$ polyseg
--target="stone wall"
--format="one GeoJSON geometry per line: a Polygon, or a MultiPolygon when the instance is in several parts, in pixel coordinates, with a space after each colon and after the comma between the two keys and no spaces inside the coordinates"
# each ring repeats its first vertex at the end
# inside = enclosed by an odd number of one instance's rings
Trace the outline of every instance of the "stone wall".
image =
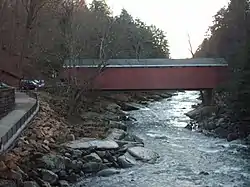
{"type": "Polygon", "coordinates": [[[14,108],[15,104],[15,90],[11,88],[5,88],[7,89],[3,88],[5,89],[0,89],[0,118],[4,117],[4,116],[14,108]]]}

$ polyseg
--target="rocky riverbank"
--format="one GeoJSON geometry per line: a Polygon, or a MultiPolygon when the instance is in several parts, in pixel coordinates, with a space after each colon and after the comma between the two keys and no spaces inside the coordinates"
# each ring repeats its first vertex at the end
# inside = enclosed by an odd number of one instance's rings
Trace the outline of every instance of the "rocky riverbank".
{"type": "Polygon", "coordinates": [[[250,144],[250,135],[246,134],[244,130],[240,130],[241,124],[236,124],[232,123],[225,112],[221,111],[219,111],[221,107],[215,106],[209,106],[197,105],[199,106],[194,106],[194,110],[193,110],[185,114],[192,119],[193,119],[186,127],[186,128],[200,132],[208,136],[223,138],[227,139],[229,141],[237,140],[238,139],[242,139],[244,143],[250,144]]]}
{"type": "Polygon", "coordinates": [[[160,100],[164,98],[171,97],[172,93],[127,93],[96,95],[93,97],[86,97],[83,104],[79,109],[79,116],[70,118],[65,118],[67,111],[66,98],[62,97],[56,97],[44,92],[39,94],[39,98],[41,107],[37,116],[16,142],[16,144],[8,153],[1,155],[0,168],[0,186],[12,187],[17,186],[31,187],[42,186],[70,186],[70,183],[75,183],[79,179],[91,175],[108,176],[112,174],[119,173],[119,168],[126,168],[145,162],[154,162],[158,157],[157,153],[144,147],[143,141],[138,137],[127,132],[127,121],[135,120],[128,116],[126,111],[139,109],[140,106],[156,100],[160,100]]]}

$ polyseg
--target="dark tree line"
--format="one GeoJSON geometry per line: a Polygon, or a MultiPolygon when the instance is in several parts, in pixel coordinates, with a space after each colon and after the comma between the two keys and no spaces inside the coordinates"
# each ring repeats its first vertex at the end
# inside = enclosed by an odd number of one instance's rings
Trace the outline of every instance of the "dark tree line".
{"type": "Polygon", "coordinates": [[[221,57],[226,59],[229,64],[231,72],[231,78],[228,85],[226,85],[223,91],[219,93],[224,104],[225,104],[223,110],[227,117],[234,125],[236,130],[246,135],[250,133],[250,11],[250,4],[249,0],[231,0],[227,7],[220,9],[214,17],[213,25],[208,29],[208,37],[206,37],[195,54],[196,57],[221,57]]]}
{"type": "Polygon", "coordinates": [[[10,59],[13,56],[19,56],[13,60],[7,59],[0,61],[2,67],[10,62],[16,65],[22,73],[33,74],[41,70],[43,74],[50,74],[54,71],[59,71],[65,58],[101,58],[105,59],[116,58],[169,58],[169,49],[167,40],[163,31],[154,26],[148,25],[137,19],[135,19],[124,9],[119,16],[113,16],[111,11],[104,0],[94,0],[89,7],[85,6],[84,0],[54,0],[0,0],[0,51],[2,56],[6,53],[10,59]],[[30,69],[29,73],[24,71],[30,69]]]}

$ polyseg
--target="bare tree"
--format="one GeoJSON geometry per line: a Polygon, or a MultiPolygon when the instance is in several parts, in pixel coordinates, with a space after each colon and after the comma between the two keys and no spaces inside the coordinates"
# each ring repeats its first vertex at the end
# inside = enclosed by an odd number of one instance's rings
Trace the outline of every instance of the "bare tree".
{"type": "Polygon", "coordinates": [[[80,104],[81,97],[86,93],[87,93],[93,89],[93,83],[96,78],[105,70],[108,64],[108,62],[107,64],[108,58],[106,52],[107,47],[106,43],[108,43],[108,38],[110,31],[111,28],[113,24],[112,22],[111,24],[107,26],[106,30],[104,30],[104,31],[101,38],[99,46],[99,63],[96,68],[96,70],[88,79],[84,80],[83,84],[80,85],[80,87],[76,87],[76,91],[69,104],[70,108],[68,114],[71,115],[77,108],[80,104]]]}
{"type": "Polygon", "coordinates": [[[189,46],[189,50],[192,56],[192,58],[194,58],[194,54],[192,46],[191,41],[190,35],[188,33],[188,40],[189,46]]]}
{"type": "Polygon", "coordinates": [[[18,64],[18,68],[22,71],[22,67],[23,61],[28,49],[29,49],[30,35],[35,23],[38,16],[40,10],[44,7],[47,2],[48,4],[48,0],[21,0],[22,4],[26,12],[26,18],[25,29],[23,38],[22,47],[21,51],[20,60],[18,64]]]}
{"type": "MultiPolygon", "coordinates": [[[[189,50],[192,56],[193,59],[195,56],[194,54],[192,45],[191,40],[189,33],[188,34],[188,40],[189,46],[189,50]]],[[[203,104],[207,103],[205,101],[205,99],[204,94],[202,90],[200,92],[202,103],[203,104]]]]}

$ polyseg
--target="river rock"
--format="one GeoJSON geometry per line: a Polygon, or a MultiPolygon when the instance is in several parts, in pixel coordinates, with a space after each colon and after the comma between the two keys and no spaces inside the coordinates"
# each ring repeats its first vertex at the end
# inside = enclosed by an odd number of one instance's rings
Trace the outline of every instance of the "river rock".
{"type": "Polygon", "coordinates": [[[0,177],[1,179],[14,180],[18,182],[18,183],[22,183],[21,182],[23,178],[22,179],[22,174],[16,171],[12,170],[8,170],[6,171],[0,172],[0,177]]]}
{"type": "Polygon", "coordinates": [[[102,160],[98,154],[96,153],[91,153],[91,154],[84,156],[84,160],[88,162],[102,162],[102,160]]]}
{"type": "Polygon", "coordinates": [[[215,137],[215,134],[212,132],[208,130],[204,129],[200,129],[200,132],[204,134],[205,136],[210,137],[215,137]]]}
{"type": "Polygon", "coordinates": [[[16,183],[14,183],[16,182],[12,180],[8,180],[0,179],[0,186],[3,187],[18,187],[16,183]]]}
{"type": "Polygon", "coordinates": [[[59,187],[69,187],[70,186],[68,182],[64,180],[61,180],[57,183],[59,183],[59,187]]]}
{"type": "Polygon", "coordinates": [[[119,120],[119,116],[114,113],[115,112],[106,111],[104,114],[105,121],[106,120],[111,120],[116,121],[114,120],[119,120]]]}
{"type": "Polygon", "coordinates": [[[67,157],[71,157],[72,155],[70,153],[66,152],[64,155],[67,157]]]}
{"type": "Polygon", "coordinates": [[[47,187],[51,187],[50,183],[41,179],[42,178],[36,177],[36,182],[40,185],[38,186],[47,187]]]}
{"type": "Polygon", "coordinates": [[[159,95],[163,98],[168,98],[172,96],[173,95],[175,94],[169,93],[160,93],[157,95],[159,95]]]}
{"type": "Polygon", "coordinates": [[[72,172],[67,176],[67,180],[71,183],[75,183],[79,177],[78,176],[76,173],[72,172]]]}
{"type": "Polygon", "coordinates": [[[132,148],[128,148],[128,152],[137,159],[140,160],[148,162],[155,161],[158,157],[159,159],[159,155],[155,152],[147,148],[143,147],[130,147],[132,148]]]}
{"type": "Polygon", "coordinates": [[[122,168],[126,168],[133,167],[135,164],[136,166],[136,161],[127,151],[125,154],[119,157],[118,158],[117,160],[120,167],[122,168]]]}
{"type": "Polygon", "coordinates": [[[134,103],[122,103],[121,105],[121,109],[125,111],[139,110],[141,107],[141,105],[134,103]]]}
{"type": "Polygon", "coordinates": [[[92,173],[97,172],[103,169],[106,169],[106,167],[103,163],[97,162],[87,162],[89,163],[85,163],[83,166],[83,169],[82,170],[86,173],[92,173]]]}
{"type": "Polygon", "coordinates": [[[193,130],[195,128],[196,124],[195,123],[191,121],[191,122],[188,123],[185,127],[185,128],[189,130],[193,130]]]}
{"type": "Polygon", "coordinates": [[[83,166],[83,162],[79,160],[71,160],[73,161],[69,160],[70,161],[66,163],[66,167],[68,170],[72,170],[76,172],[80,172],[83,166]]]}
{"type": "Polygon", "coordinates": [[[120,140],[122,139],[126,136],[126,132],[124,130],[115,128],[113,128],[108,131],[108,136],[105,138],[108,140],[120,140]]]}
{"type": "Polygon", "coordinates": [[[144,146],[143,143],[128,141],[120,140],[116,140],[117,144],[118,142],[119,147],[122,147],[118,150],[120,151],[121,150],[126,150],[130,147],[134,147],[139,146],[143,147],[144,146]]]}
{"type": "Polygon", "coordinates": [[[107,110],[113,112],[118,112],[116,111],[120,110],[121,107],[117,104],[116,103],[113,103],[109,104],[106,108],[107,110]]]}
{"type": "Polygon", "coordinates": [[[213,130],[217,128],[217,126],[215,122],[213,121],[212,121],[206,120],[208,121],[204,121],[202,126],[203,126],[204,129],[209,130],[213,130]]]}
{"type": "Polygon", "coordinates": [[[105,151],[97,151],[95,152],[99,155],[98,156],[102,158],[105,157],[106,153],[105,151]]]}
{"type": "Polygon", "coordinates": [[[102,170],[97,173],[97,176],[102,177],[107,177],[111,175],[117,174],[121,173],[119,172],[121,171],[113,168],[109,168],[102,170]]]}
{"type": "Polygon", "coordinates": [[[245,139],[247,144],[250,144],[250,135],[248,135],[245,139]]]}
{"type": "Polygon", "coordinates": [[[219,137],[223,138],[227,138],[228,134],[228,130],[224,128],[220,127],[217,127],[214,131],[214,133],[218,135],[219,137]]]}
{"type": "Polygon", "coordinates": [[[68,134],[70,135],[66,135],[68,136],[66,137],[68,141],[74,141],[75,139],[75,135],[73,134],[68,134]]]}
{"type": "Polygon", "coordinates": [[[3,161],[0,161],[0,172],[4,171],[8,169],[6,165],[3,161]]]}
{"type": "Polygon", "coordinates": [[[203,119],[205,117],[209,117],[214,113],[216,112],[217,108],[214,106],[202,106],[204,107],[199,107],[193,110],[186,113],[184,114],[187,116],[192,119],[198,120],[199,119],[203,119]]]}
{"type": "Polygon", "coordinates": [[[65,157],[59,155],[49,154],[50,155],[45,155],[41,158],[38,159],[36,164],[38,165],[36,166],[43,168],[51,170],[56,171],[64,170],[65,168],[65,163],[68,159],[69,158],[65,157]]]}
{"type": "Polygon", "coordinates": [[[209,173],[205,171],[202,171],[198,174],[201,175],[209,175],[209,173]]]}
{"type": "Polygon", "coordinates": [[[129,122],[136,121],[136,119],[127,115],[123,116],[121,116],[120,120],[129,122]]]}
{"type": "Polygon", "coordinates": [[[81,118],[85,121],[96,119],[103,118],[103,115],[100,115],[100,113],[90,111],[88,112],[84,112],[81,116],[81,118]]]}
{"type": "Polygon", "coordinates": [[[38,187],[40,186],[36,183],[38,182],[32,181],[26,181],[23,183],[23,187],[38,187]]]}
{"type": "Polygon", "coordinates": [[[100,140],[92,138],[82,138],[82,139],[69,142],[65,144],[66,147],[74,149],[89,149],[95,147],[97,149],[102,150],[106,150],[115,149],[119,148],[118,144],[115,141],[111,140],[100,140]]]}
{"type": "Polygon", "coordinates": [[[225,122],[225,119],[224,118],[220,118],[219,120],[218,118],[217,125],[218,126],[220,126],[220,124],[225,122]]]}
{"type": "Polygon", "coordinates": [[[62,170],[57,173],[59,178],[61,179],[65,179],[67,176],[67,172],[64,170],[62,170]]]}
{"type": "Polygon", "coordinates": [[[149,97],[155,101],[159,101],[163,99],[162,98],[160,95],[154,94],[156,95],[152,95],[149,97]]]}
{"type": "Polygon", "coordinates": [[[72,156],[73,158],[77,158],[81,157],[81,156],[83,152],[81,150],[73,149],[72,152],[72,156]]]}
{"type": "Polygon", "coordinates": [[[124,123],[115,121],[109,121],[109,127],[112,128],[123,129],[121,130],[127,131],[127,127],[124,123]]]}
{"type": "Polygon", "coordinates": [[[144,144],[143,139],[142,139],[139,137],[133,134],[127,134],[122,140],[130,142],[137,142],[141,144],[144,144]]]}
{"type": "Polygon", "coordinates": [[[237,133],[229,133],[227,136],[227,140],[228,142],[233,141],[239,138],[239,134],[237,133]]]}
{"type": "Polygon", "coordinates": [[[27,180],[28,179],[28,175],[18,166],[16,166],[16,171],[22,175],[22,179],[24,180],[27,180]]]}
{"type": "Polygon", "coordinates": [[[43,169],[39,169],[39,171],[41,174],[43,180],[50,183],[50,184],[54,184],[56,183],[58,179],[58,175],[53,172],[49,170],[43,169]]]}

